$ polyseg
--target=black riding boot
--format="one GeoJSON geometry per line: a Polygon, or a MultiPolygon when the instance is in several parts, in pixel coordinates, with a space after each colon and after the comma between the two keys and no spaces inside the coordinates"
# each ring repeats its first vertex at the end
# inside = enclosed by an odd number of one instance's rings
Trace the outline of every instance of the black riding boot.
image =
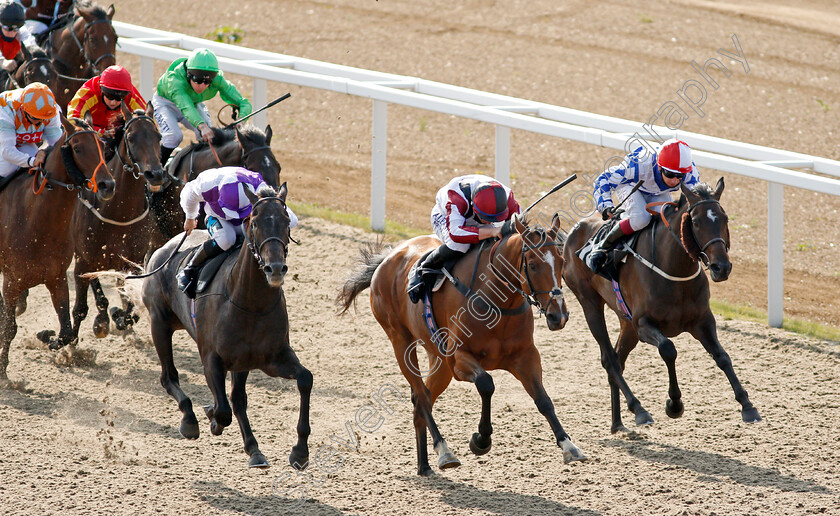
{"type": "Polygon", "coordinates": [[[195,253],[190,261],[177,276],[178,284],[179,289],[186,293],[189,298],[194,298],[195,294],[195,289],[198,279],[198,273],[202,264],[206,261],[222,253],[223,251],[212,238],[204,242],[201,248],[195,253]]]}
{"type": "Polygon", "coordinates": [[[607,253],[619,239],[625,236],[625,234],[617,222],[612,228],[602,242],[597,245],[590,253],[587,260],[587,264],[592,271],[598,273],[607,261],[607,253]]]}
{"type": "Polygon", "coordinates": [[[425,287],[431,287],[426,283],[433,278],[436,272],[440,270],[446,262],[457,257],[463,256],[466,253],[453,250],[443,244],[429,254],[423,262],[415,269],[415,273],[410,280],[407,288],[407,292],[412,303],[417,303],[423,296],[425,291],[425,287]]]}
{"type": "Polygon", "coordinates": [[[161,145],[161,165],[165,167],[168,160],[171,155],[175,149],[176,148],[171,148],[161,145]]]}

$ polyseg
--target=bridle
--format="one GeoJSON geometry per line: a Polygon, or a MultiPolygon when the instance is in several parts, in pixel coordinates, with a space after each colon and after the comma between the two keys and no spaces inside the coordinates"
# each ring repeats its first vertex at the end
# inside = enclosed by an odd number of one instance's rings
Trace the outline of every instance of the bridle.
{"type": "MultiPolygon", "coordinates": [[[[715,243],[719,242],[723,244],[727,252],[730,248],[729,244],[726,240],[719,236],[711,239],[703,245],[698,241],[692,224],[691,231],[691,236],[700,251],[699,255],[703,264],[707,269],[710,265],[710,260],[705,251],[708,247],[715,243]]],[[[670,225],[665,217],[664,209],[659,211],[660,217],[671,235],[675,238],[681,247],[688,253],[688,251],[679,236],[670,225]]],[[[720,202],[716,199],[703,199],[695,203],[689,205],[687,212],[690,218],[692,217],[692,211],[699,206],[706,204],[713,204],[720,207],[720,202]]],[[[657,213],[650,209],[651,207],[668,205],[677,207],[677,204],[673,202],[666,202],[658,203],[649,203],[646,208],[649,213],[657,213]]]]}
{"type": "MultiPolygon", "coordinates": [[[[85,23],[83,31],[84,44],[76,34],[75,27],[75,19],[66,26],[81,53],[85,62],[91,69],[94,75],[98,75],[102,72],[98,68],[98,63],[107,57],[112,57],[116,62],[116,56],[111,53],[104,54],[92,61],[87,52],[86,46],[89,41],[89,29],[94,25],[101,23],[106,23],[111,25],[111,21],[107,19],[98,19],[85,23]]],[[[72,70],[75,68],[53,55],[53,60],[61,64],[68,70],[72,70]]],[[[71,79],[86,81],[86,77],[81,79],[76,77],[59,74],[60,78],[71,79]]],[[[52,40],[55,32],[50,32],[50,47],[55,48],[52,40]]]]}
{"type": "Polygon", "coordinates": [[[513,234],[504,237],[497,242],[491,250],[489,261],[489,267],[497,278],[523,297],[529,304],[536,307],[541,315],[545,315],[552,302],[557,299],[563,299],[563,291],[562,287],[555,288],[544,291],[536,290],[534,286],[528,270],[529,266],[527,254],[528,251],[551,246],[562,247],[562,244],[555,242],[545,242],[535,245],[529,245],[523,240],[523,245],[520,257],[520,265],[517,272],[521,275],[524,269],[525,277],[530,294],[526,293],[520,286],[508,280],[496,267],[494,263],[495,254],[501,243],[513,234]],[[536,297],[541,294],[549,294],[549,299],[545,307],[540,304],[536,297]]]}
{"type": "Polygon", "coordinates": [[[138,120],[147,120],[151,122],[153,126],[157,126],[153,118],[146,115],[135,115],[126,122],[123,128],[123,143],[127,159],[124,161],[120,152],[116,153],[123,168],[126,173],[131,173],[135,179],[139,179],[142,173],[139,165],[131,152],[131,148],[128,139],[128,130],[133,123],[138,120]]]}
{"type": "Polygon", "coordinates": [[[105,166],[104,160],[98,134],[94,131],[90,129],[84,129],[75,132],[66,138],[64,144],[60,149],[67,173],[73,181],[73,184],[63,182],[51,178],[49,172],[42,168],[34,169],[33,192],[37,196],[49,185],[48,189],[51,190],[53,185],[65,188],[69,191],[87,189],[95,193],[98,191],[96,180],[96,176],[100,168],[105,166]],[[92,175],[88,180],[77,168],[74,171],[73,167],[79,167],[75,163],[75,159],[72,155],[72,149],[69,144],[73,138],[83,134],[90,134],[94,135],[94,139],[100,156],[100,162],[96,167],[92,175]]]}
{"type": "MultiPolygon", "coordinates": [[[[269,236],[256,245],[254,243],[255,239],[249,235],[252,230],[253,225],[249,222],[247,229],[243,232],[246,243],[251,253],[258,263],[261,269],[265,266],[266,262],[262,257],[260,253],[263,246],[268,243],[274,241],[279,242],[283,250],[284,256],[288,256],[288,243],[283,241],[279,236],[269,236]]],[[[253,204],[251,213],[253,214],[259,204],[268,201],[275,201],[280,203],[285,211],[286,207],[285,201],[279,197],[274,196],[262,197],[253,204]]]]}
{"type": "Polygon", "coordinates": [[[38,57],[28,60],[23,66],[23,80],[25,84],[29,84],[29,77],[32,72],[32,66],[37,63],[43,63],[48,65],[52,67],[57,77],[57,71],[55,71],[54,65],[51,59],[46,57],[38,57]]]}

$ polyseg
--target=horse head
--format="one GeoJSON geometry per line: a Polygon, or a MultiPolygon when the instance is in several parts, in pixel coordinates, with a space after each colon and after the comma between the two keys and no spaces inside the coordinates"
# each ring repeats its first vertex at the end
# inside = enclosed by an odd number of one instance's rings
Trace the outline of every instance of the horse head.
{"type": "Polygon", "coordinates": [[[71,179],[76,184],[94,192],[100,200],[106,201],[112,198],[115,192],[115,181],[104,161],[103,152],[99,137],[89,124],[79,119],[68,119],[61,115],[61,121],[65,132],[60,154],[64,168],[71,179]]]}
{"type": "Polygon", "coordinates": [[[527,219],[516,216],[512,219],[513,225],[522,242],[520,272],[520,287],[529,302],[537,306],[540,312],[545,314],[548,328],[553,331],[564,328],[569,316],[562,289],[563,258],[562,253],[562,243],[558,243],[559,218],[556,214],[548,231],[540,225],[530,226],[527,219]]]}
{"type": "Polygon", "coordinates": [[[246,187],[245,192],[252,205],[252,211],[244,229],[246,240],[251,251],[265,275],[268,283],[271,287],[278,288],[282,287],[285,275],[288,269],[286,262],[290,231],[290,219],[285,203],[287,192],[286,182],[277,190],[269,186],[263,186],[254,194],[246,187]]]}
{"type": "Polygon", "coordinates": [[[708,268],[713,281],[718,282],[728,279],[732,266],[728,253],[730,245],[730,237],[728,227],[728,218],[720,203],[720,198],[724,188],[724,179],[720,178],[714,190],[705,183],[698,184],[693,190],[681,184],[682,195],[678,205],[678,210],[688,206],[681,219],[681,240],[688,254],[695,260],[701,260],[708,268]]]}
{"type": "Polygon", "coordinates": [[[252,125],[247,125],[241,129],[236,125],[235,130],[236,138],[242,149],[242,156],[241,165],[248,169],[260,173],[266,183],[275,188],[278,186],[281,167],[271,150],[270,144],[272,136],[272,130],[269,124],[264,132],[252,125]]]}
{"type": "Polygon", "coordinates": [[[25,61],[14,74],[17,81],[22,87],[35,82],[39,82],[47,85],[53,92],[57,91],[58,79],[58,73],[53,62],[48,56],[44,50],[39,47],[29,48],[23,44],[21,48],[24,55],[25,61]]]}
{"type": "Polygon", "coordinates": [[[84,58],[96,75],[109,66],[116,65],[116,53],[117,35],[111,22],[115,12],[113,4],[106,10],[95,4],[90,3],[85,6],[77,6],[76,10],[80,17],[76,21],[72,28],[75,37],[81,40],[81,50],[84,58]]]}
{"type": "Polygon", "coordinates": [[[156,192],[160,191],[167,178],[159,160],[161,135],[153,117],[154,109],[151,102],[147,104],[146,111],[139,110],[132,112],[124,101],[120,106],[124,120],[122,141],[117,153],[126,171],[130,171],[137,179],[141,174],[148,183],[151,191],[156,192]]]}

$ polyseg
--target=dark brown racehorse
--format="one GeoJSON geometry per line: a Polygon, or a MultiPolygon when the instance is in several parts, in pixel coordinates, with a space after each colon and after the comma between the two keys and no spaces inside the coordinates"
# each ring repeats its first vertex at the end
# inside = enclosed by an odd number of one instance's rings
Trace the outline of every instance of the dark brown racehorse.
{"type": "Polygon", "coordinates": [[[427,251],[440,245],[440,240],[427,236],[414,238],[403,243],[388,253],[363,252],[363,268],[345,283],[337,300],[345,313],[360,292],[370,286],[372,311],[391,341],[401,371],[411,386],[417,450],[418,474],[426,476],[433,474],[428,462],[426,428],[430,431],[441,470],[459,466],[460,462],[449,450],[432,416],[432,405],[453,379],[474,383],[483,401],[478,431],[470,440],[470,450],[477,455],[487,453],[491,446],[490,401],[495,388],[489,370],[506,369],[519,380],[547,420],[563,453],[564,462],[585,459],[583,453],[574,445],[556,417],[553,405],[543,386],[540,355],[533,341],[534,321],[528,301],[545,314],[549,329],[556,330],[565,326],[568,316],[561,288],[562,259],[557,231],[560,222],[556,216],[549,231],[536,227],[530,228],[517,218],[515,232],[490,245],[476,246],[454,267],[453,275],[466,285],[479,285],[468,298],[448,282],[432,296],[434,317],[440,328],[434,342],[424,322],[423,305],[411,303],[406,293],[409,272],[413,264],[427,251]],[[417,345],[423,345],[429,358],[429,371],[419,369],[416,349],[417,345]]]}
{"type": "Polygon", "coordinates": [[[85,0],[76,2],[75,12],[79,16],[70,18],[66,26],[52,31],[45,44],[60,74],[57,88],[54,92],[59,105],[66,106],[72,99],[76,92],[86,80],[101,73],[107,67],[116,64],[116,51],[117,35],[111,22],[115,12],[113,4],[106,10],[92,2],[85,0]]]}
{"type": "Polygon", "coordinates": [[[632,318],[628,319],[619,305],[611,282],[591,271],[575,254],[602,224],[600,219],[592,218],[581,221],[572,229],[566,241],[564,252],[565,267],[564,278],[581,303],[588,325],[601,350],[601,361],[608,374],[611,396],[612,432],[626,431],[622,424],[619,391],[623,393],[638,425],[650,424],[654,421],[631,391],[623,377],[623,372],[627,357],[640,340],[655,346],[667,366],[669,378],[669,398],[666,403],[666,414],[672,418],[681,417],[684,409],[675,369],[677,351],[670,338],[687,331],[701,343],[730,381],[737,401],[741,404],[743,422],[753,422],[762,420],[735,374],[730,358],[718,340],[715,320],[709,306],[709,282],[699,262],[706,264],[713,281],[725,281],[730,273],[728,217],[719,202],[725,183],[721,177],[713,191],[709,185],[699,184],[693,191],[682,185],[682,195],[678,204],[670,203],[663,207],[662,223],[655,218],[639,237],[636,247],[637,255],[631,255],[620,269],[619,282],[621,293],[632,318]],[[619,316],[620,334],[613,350],[605,322],[604,313],[605,303],[619,316]],[[640,256],[658,269],[653,269],[640,261],[640,256]]]}
{"type": "Polygon", "coordinates": [[[266,183],[277,189],[281,167],[271,149],[272,128],[268,126],[265,131],[251,125],[246,125],[241,128],[214,129],[215,136],[212,142],[212,146],[202,142],[191,144],[172,158],[167,171],[169,179],[162,192],[154,194],[152,198],[153,206],[151,217],[155,226],[150,247],[152,251],[183,230],[184,215],[179,203],[180,192],[184,183],[194,179],[205,170],[222,166],[241,166],[261,174],[266,183]]]}
{"type": "MultiPolygon", "coordinates": [[[[278,191],[265,185],[255,195],[246,190],[254,209],[244,228],[247,244],[226,259],[209,290],[198,295],[193,304],[177,287],[176,272],[189,253],[181,251],[159,272],[145,279],[142,288],[143,302],[149,311],[152,336],[162,366],[161,383],[169,394],[175,398],[183,415],[179,431],[184,437],[192,439],[199,437],[199,427],[190,400],[181,389],[172,354],[172,333],[184,328],[197,343],[207,382],[214,396],[215,406],[205,408],[214,435],[220,435],[236,415],[252,467],[268,467],[268,462],[259,449],[248,420],[245,387],[249,371],[258,369],[273,377],[296,379],[301,398],[300,413],[297,429],[298,440],[289,457],[289,463],[301,469],[308,463],[309,409],[312,375],[299,362],[289,343],[289,326],[283,287],[289,238],[289,218],[285,204],[287,190],[284,182],[278,191]],[[225,378],[229,370],[232,378],[231,407],[225,395],[225,378]]],[[[147,266],[148,271],[156,269],[170,256],[180,239],[174,239],[153,254],[147,266]]],[[[202,243],[208,233],[198,230],[190,238],[194,244],[202,243]]]]}
{"type": "MultiPolygon", "coordinates": [[[[93,290],[98,311],[93,330],[96,336],[103,337],[109,332],[109,304],[99,280],[86,278],[85,273],[103,270],[124,270],[128,268],[124,258],[136,263],[143,262],[152,228],[149,218],[151,189],[160,188],[164,181],[164,173],[159,161],[161,136],[153,117],[152,103],[148,103],[147,112],[138,111],[133,114],[123,102],[122,111],[125,123],[118,131],[116,152],[108,163],[108,169],[116,180],[117,192],[110,200],[90,202],[87,195],[77,206],[72,222],[75,239],[75,269],[76,300],[73,310],[74,334],[78,335],[79,328],[88,311],[87,294],[89,284],[93,290]]],[[[123,297],[123,308],[112,307],[116,327],[122,330],[133,324],[130,301],[123,297]]]]}
{"type": "Polygon", "coordinates": [[[43,170],[32,177],[25,175],[19,176],[0,193],[0,271],[3,275],[2,303],[0,303],[0,379],[5,379],[10,345],[17,332],[15,309],[20,293],[39,284],[45,284],[50,292],[54,307],[59,317],[60,331],[57,339],[53,338],[54,332],[40,333],[44,339],[51,339],[50,347],[54,349],[72,342],[74,337],[69,313],[69,296],[66,273],[73,255],[73,241],[70,222],[77,202],[77,192],[86,189],[94,190],[99,198],[106,200],[114,195],[115,183],[104,163],[98,137],[83,121],[62,119],[65,132],[48,156],[43,170]]]}
{"type": "Polygon", "coordinates": [[[53,62],[42,49],[35,49],[31,51],[22,45],[22,51],[25,60],[18,67],[11,76],[4,74],[3,90],[10,90],[24,87],[29,84],[35,82],[40,82],[48,86],[51,91],[55,92],[57,88],[58,73],[53,62]]]}

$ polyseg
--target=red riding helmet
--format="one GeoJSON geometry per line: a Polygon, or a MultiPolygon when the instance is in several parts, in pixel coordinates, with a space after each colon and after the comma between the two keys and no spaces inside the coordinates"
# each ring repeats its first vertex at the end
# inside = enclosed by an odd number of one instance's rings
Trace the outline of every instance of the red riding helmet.
{"type": "Polygon", "coordinates": [[[117,65],[107,67],[101,74],[99,84],[101,88],[108,90],[130,92],[132,88],[132,82],[130,74],[124,67],[117,65]]]}
{"type": "Polygon", "coordinates": [[[675,139],[670,139],[664,142],[658,154],[657,162],[660,168],[664,169],[672,174],[676,174],[685,175],[692,171],[692,157],[690,147],[683,141],[675,139]]]}
{"type": "Polygon", "coordinates": [[[494,180],[480,184],[473,195],[472,204],[475,213],[482,219],[489,222],[496,222],[506,220],[509,213],[508,206],[508,196],[503,186],[494,180]]]}

